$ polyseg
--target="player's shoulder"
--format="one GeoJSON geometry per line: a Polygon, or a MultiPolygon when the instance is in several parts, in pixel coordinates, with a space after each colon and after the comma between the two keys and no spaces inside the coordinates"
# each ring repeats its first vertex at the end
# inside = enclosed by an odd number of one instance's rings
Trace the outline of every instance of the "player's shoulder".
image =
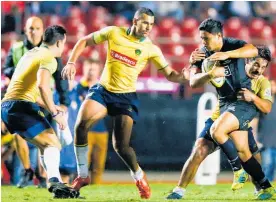
{"type": "Polygon", "coordinates": [[[107,29],[110,31],[108,32],[114,32],[118,34],[118,33],[121,34],[125,34],[127,31],[127,27],[112,26],[109,26],[104,29],[107,29]]]}
{"type": "Polygon", "coordinates": [[[269,84],[270,82],[268,78],[262,75],[258,77],[257,82],[260,84],[269,84]]]}
{"type": "Polygon", "coordinates": [[[236,38],[230,37],[223,37],[224,44],[235,44],[239,43],[246,44],[246,42],[244,40],[236,38]]]}

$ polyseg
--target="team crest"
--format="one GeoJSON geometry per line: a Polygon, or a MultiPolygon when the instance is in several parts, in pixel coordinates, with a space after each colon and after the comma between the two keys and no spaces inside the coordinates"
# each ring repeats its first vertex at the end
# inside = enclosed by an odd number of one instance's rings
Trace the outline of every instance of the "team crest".
{"type": "Polygon", "coordinates": [[[135,54],[139,56],[141,54],[141,50],[140,49],[136,49],[135,52],[135,54]]]}

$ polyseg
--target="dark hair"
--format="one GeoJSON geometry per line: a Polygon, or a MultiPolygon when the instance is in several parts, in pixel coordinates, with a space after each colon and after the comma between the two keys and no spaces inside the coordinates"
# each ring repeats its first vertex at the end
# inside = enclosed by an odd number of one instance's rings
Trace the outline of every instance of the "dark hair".
{"type": "Polygon", "coordinates": [[[59,40],[63,40],[65,36],[66,32],[66,31],[62,26],[56,25],[51,26],[47,27],[47,28],[44,33],[43,38],[43,42],[48,45],[52,45],[56,43],[59,40]]]}
{"type": "Polygon", "coordinates": [[[267,46],[261,45],[263,46],[257,46],[258,52],[258,56],[256,57],[260,57],[268,61],[269,63],[272,59],[271,52],[269,48],[267,46]]]}
{"type": "Polygon", "coordinates": [[[143,14],[149,15],[150,16],[154,16],[154,14],[152,10],[148,8],[142,7],[138,9],[135,13],[135,17],[139,17],[143,14]]]}
{"type": "Polygon", "coordinates": [[[223,26],[221,22],[210,18],[206,19],[200,24],[198,29],[201,31],[205,31],[210,33],[212,34],[223,33],[223,26]]]}

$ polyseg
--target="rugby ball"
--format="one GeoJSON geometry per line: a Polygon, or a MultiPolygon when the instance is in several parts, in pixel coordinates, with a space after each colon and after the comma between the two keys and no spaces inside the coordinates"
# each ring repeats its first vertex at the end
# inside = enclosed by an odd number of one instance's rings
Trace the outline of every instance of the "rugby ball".
{"type": "MultiPolygon", "coordinates": [[[[211,61],[207,58],[203,60],[202,66],[201,69],[202,67],[202,72],[206,73],[213,69],[214,65],[215,65],[216,61],[211,61]]],[[[225,77],[218,77],[220,78],[215,78],[210,81],[215,87],[220,88],[225,82],[225,77]]],[[[219,65],[218,63],[217,65],[219,65]]]]}

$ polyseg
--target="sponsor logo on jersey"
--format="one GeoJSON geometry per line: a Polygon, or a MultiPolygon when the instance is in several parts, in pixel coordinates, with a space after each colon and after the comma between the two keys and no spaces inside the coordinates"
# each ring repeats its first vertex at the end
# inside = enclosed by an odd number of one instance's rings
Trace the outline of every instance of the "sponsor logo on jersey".
{"type": "Polygon", "coordinates": [[[111,50],[110,53],[113,58],[123,62],[131,66],[136,66],[137,62],[138,61],[125,55],[121,53],[117,52],[113,50],[111,50]]]}

